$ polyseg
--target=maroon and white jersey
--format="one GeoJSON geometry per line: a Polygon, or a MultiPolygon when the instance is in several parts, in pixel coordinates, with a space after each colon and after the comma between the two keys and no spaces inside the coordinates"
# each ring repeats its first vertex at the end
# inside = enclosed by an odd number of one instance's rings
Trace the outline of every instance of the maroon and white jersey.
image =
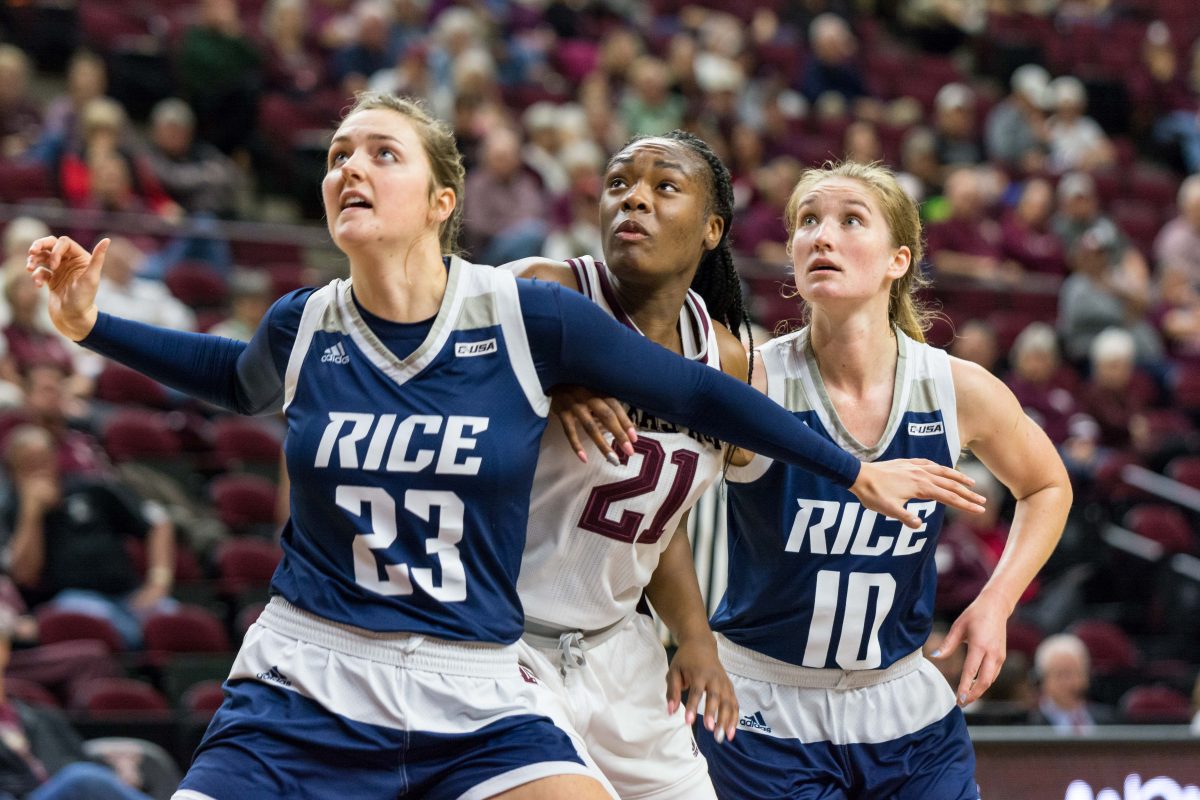
{"type": "MultiPolygon", "coordinates": [[[[527,618],[564,629],[593,630],[609,626],[634,610],[682,516],[720,474],[723,448],[718,440],[684,429],[636,409],[627,409],[639,432],[634,455],[615,467],[591,448],[587,465],[580,462],[557,422],[552,420],[543,436],[532,490],[527,538],[517,589],[527,618]]],[[[679,326],[685,356],[720,369],[718,342],[703,299],[690,290],[680,313],[679,326]]],[[[568,260],[584,293],[623,324],[638,330],[618,303],[607,267],[589,257],[568,260]]]]}

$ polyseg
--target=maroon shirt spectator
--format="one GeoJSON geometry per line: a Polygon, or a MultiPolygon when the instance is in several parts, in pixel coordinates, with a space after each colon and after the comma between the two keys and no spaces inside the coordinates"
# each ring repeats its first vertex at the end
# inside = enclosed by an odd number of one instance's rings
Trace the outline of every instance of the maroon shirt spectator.
{"type": "Polygon", "coordinates": [[[1070,418],[1079,410],[1073,392],[1076,387],[1072,372],[1060,368],[1060,357],[1054,329],[1045,323],[1038,322],[1030,325],[1019,335],[1013,345],[1009,360],[1014,368],[1005,381],[1029,416],[1037,422],[1054,444],[1061,444],[1068,438],[1070,418]]]}
{"type": "Polygon", "coordinates": [[[1002,237],[1001,250],[1003,257],[1019,263],[1029,270],[1054,275],[1064,275],[1068,272],[1065,252],[1061,241],[1050,228],[1049,224],[1055,208],[1053,191],[1048,181],[1038,178],[1027,182],[1016,208],[1006,213],[1001,224],[1002,237]]]}
{"type": "Polygon", "coordinates": [[[1136,347],[1132,334],[1118,328],[1109,328],[1097,336],[1091,347],[1091,375],[1080,391],[1080,407],[1098,423],[1100,433],[1099,444],[1105,447],[1121,449],[1130,445],[1130,423],[1132,418],[1150,406],[1156,398],[1157,390],[1152,379],[1135,369],[1136,347]]]}
{"type": "Polygon", "coordinates": [[[73,361],[62,338],[56,334],[47,332],[41,325],[41,309],[39,291],[28,278],[24,270],[9,273],[4,284],[5,296],[11,306],[12,316],[10,324],[2,331],[7,340],[9,353],[19,373],[26,374],[31,367],[41,364],[52,364],[62,369],[65,374],[73,373],[73,361]]]}
{"type": "Polygon", "coordinates": [[[941,222],[930,225],[927,230],[927,248],[932,264],[939,275],[955,275],[980,279],[1000,279],[1016,277],[1022,270],[1020,264],[1005,258],[1001,225],[985,215],[985,202],[978,172],[971,168],[961,168],[953,171],[946,180],[945,196],[949,206],[949,217],[941,222]]]}

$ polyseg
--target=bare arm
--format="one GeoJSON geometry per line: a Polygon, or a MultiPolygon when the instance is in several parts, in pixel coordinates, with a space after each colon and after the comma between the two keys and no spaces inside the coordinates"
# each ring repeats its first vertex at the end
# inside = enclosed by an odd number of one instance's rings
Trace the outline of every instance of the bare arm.
{"type": "Polygon", "coordinates": [[[674,714],[684,689],[689,691],[685,720],[690,725],[694,719],[701,697],[705,697],[704,725],[719,742],[735,735],[738,719],[738,706],[733,686],[719,661],[715,639],[709,627],[706,611],[696,576],[687,530],[688,513],[683,516],[669,545],[661,555],[659,563],[646,588],[646,594],[654,608],[679,643],[668,673],[668,712],[674,714]]]}
{"type": "Polygon", "coordinates": [[[52,504],[35,497],[30,493],[22,491],[20,506],[10,547],[10,563],[9,570],[14,582],[23,587],[35,586],[39,581],[45,562],[44,517],[52,504]]]}
{"type": "Polygon", "coordinates": [[[974,363],[951,358],[962,441],[1017,498],[1016,514],[999,564],[977,598],[954,623],[939,652],[945,656],[965,640],[969,649],[957,697],[964,706],[981,696],[995,678],[1006,656],[1005,625],[1023,592],[1052,553],[1062,533],[1073,497],[1067,472],[1055,448],[1042,430],[1024,413],[1013,394],[1002,382],[974,363]]]}
{"type": "Polygon", "coordinates": [[[133,607],[141,609],[151,609],[162,599],[169,595],[174,581],[175,549],[175,531],[173,523],[163,510],[157,509],[153,516],[146,540],[147,567],[145,581],[131,600],[133,607]]]}

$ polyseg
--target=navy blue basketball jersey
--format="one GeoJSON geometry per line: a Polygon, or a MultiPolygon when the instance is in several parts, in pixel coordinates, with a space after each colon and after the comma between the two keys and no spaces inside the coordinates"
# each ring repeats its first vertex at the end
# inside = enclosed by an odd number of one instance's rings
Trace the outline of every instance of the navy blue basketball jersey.
{"type": "MultiPolygon", "coordinates": [[[[851,670],[884,668],[922,646],[931,627],[936,581],[935,548],[944,508],[933,501],[912,500],[907,507],[923,519],[918,531],[864,508],[847,489],[800,469],[758,456],[746,467],[730,469],[728,496],[728,590],[712,620],[712,627],[737,644],[797,666],[851,670]]],[[[841,425],[823,384],[805,329],[763,345],[760,358],[768,379],[768,394],[821,435],[864,461],[922,457],[952,467],[959,451],[955,398],[947,354],[897,332],[898,358],[892,408],[883,436],[874,447],[864,447],[841,425]]]]}
{"type": "Polygon", "coordinates": [[[295,605],[325,618],[378,632],[407,631],[460,640],[511,643],[522,634],[522,613],[515,587],[524,541],[531,484],[548,407],[530,352],[515,280],[509,273],[452,259],[444,301],[425,340],[405,359],[391,354],[365,323],[356,306],[349,281],[338,280],[294,301],[305,304],[284,377],[284,404],[288,428],[285,450],[292,487],[292,516],[283,536],[285,555],[272,587],[295,605]]]}

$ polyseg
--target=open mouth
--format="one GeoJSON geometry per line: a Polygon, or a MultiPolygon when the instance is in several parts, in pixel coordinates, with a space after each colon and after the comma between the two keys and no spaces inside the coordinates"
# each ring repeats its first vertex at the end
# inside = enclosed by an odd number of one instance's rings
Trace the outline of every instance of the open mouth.
{"type": "Polygon", "coordinates": [[[345,211],[354,208],[359,208],[368,209],[373,208],[372,204],[364,197],[356,193],[345,194],[341,199],[341,211],[345,211]]]}

